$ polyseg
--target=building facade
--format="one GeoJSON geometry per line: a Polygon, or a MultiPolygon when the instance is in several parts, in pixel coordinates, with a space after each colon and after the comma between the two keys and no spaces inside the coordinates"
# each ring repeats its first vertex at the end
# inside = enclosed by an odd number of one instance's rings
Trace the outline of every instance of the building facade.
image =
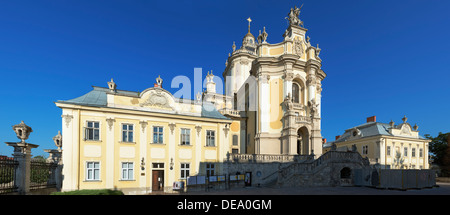
{"type": "Polygon", "coordinates": [[[307,32],[299,18],[300,8],[294,7],[288,14],[289,25],[283,35],[284,41],[273,44],[267,43],[268,34],[265,27],[256,39],[250,32],[250,18],[247,32],[242,41],[242,45],[238,50],[234,42],[223,73],[225,94],[217,94],[212,70],[206,77],[206,90],[198,94],[194,100],[176,98],[162,87],[162,79],[158,77],[154,86],[141,92],[135,92],[117,89],[116,83],[112,80],[108,84],[108,88],[98,87],[78,98],[54,102],[62,109],[63,159],[63,190],[118,188],[125,191],[143,193],[161,190],[170,190],[173,182],[185,180],[188,175],[217,175],[222,173],[223,169],[222,163],[228,154],[309,155],[321,156],[322,152],[321,121],[321,82],[327,75],[321,70],[320,47],[311,46],[307,32]]]}
{"type": "Polygon", "coordinates": [[[240,121],[243,128],[241,140],[245,146],[245,153],[256,154],[287,154],[291,155],[300,154],[305,155],[314,154],[318,156],[322,155],[321,136],[321,100],[322,80],[327,76],[321,68],[321,60],[319,56],[321,49],[311,45],[310,40],[306,35],[307,30],[303,26],[303,22],[299,20],[300,8],[294,7],[288,14],[289,25],[283,35],[284,40],[278,43],[268,43],[267,39],[269,35],[264,27],[256,39],[250,31],[250,19],[247,33],[243,38],[241,47],[237,50],[234,41],[231,52],[226,62],[226,67],[222,75],[225,81],[225,100],[234,101],[234,105],[216,106],[223,114],[236,113],[232,117],[240,121]]]}
{"type": "Polygon", "coordinates": [[[429,169],[428,146],[430,140],[420,136],[417,125],[411,126],[407,121],[406,116],[402,118],[402,123],[396,125],[392,120],[389,124],[385,123],[376,122],[376,116],[367,117],[367,122],[363,124],[348,129],[341,135],[337,136],[335,141],[324,143],[324,153],[334,148],[338,151],[356,150],[364,157],[369,158],[371,164],[378,164],[379,167],[385,169],[429,169]]]}

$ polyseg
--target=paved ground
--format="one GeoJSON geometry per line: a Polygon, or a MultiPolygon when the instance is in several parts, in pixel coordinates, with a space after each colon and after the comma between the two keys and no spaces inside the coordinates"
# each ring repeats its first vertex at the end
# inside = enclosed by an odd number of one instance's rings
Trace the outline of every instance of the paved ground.
{"type": "Polygon", "coordinates": [[[366,187],[322,187],[300,188],[258,188],[254,187],[248,188],[234,188],[230,190],[225,190],[211,191],[207,192],[203,191],[189,192],[184,194],[191,195],[450,195],[450,183],[437,182],[438,187],[429,188],[417,190],[413,189],[404,191],[398,190],[382,189],[378,189],[366,187]]]}

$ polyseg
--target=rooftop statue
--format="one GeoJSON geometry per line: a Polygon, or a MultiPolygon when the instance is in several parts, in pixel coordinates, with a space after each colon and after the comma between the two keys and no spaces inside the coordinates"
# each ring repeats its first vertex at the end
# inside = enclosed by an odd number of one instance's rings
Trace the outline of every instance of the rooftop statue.
{"type": "Polygon", "coordinates": [[[293,9],[292,7],[289,13],[288,12],[288,17],[285,18],[288,20],[289,20],[289,25],[292,25],[303,26],[303,21],[302,21],[299,19],[300,11],[303,5],[299,8],[296,7],[296,5],[293,9]]]}

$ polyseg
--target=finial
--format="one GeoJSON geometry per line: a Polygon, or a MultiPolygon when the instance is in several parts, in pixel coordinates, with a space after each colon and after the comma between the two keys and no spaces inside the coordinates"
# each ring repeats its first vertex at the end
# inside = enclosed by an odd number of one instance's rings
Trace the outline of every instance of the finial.
{"type": "Polygon", "coordinates": [[[416,123],[413,128],[416,132],[418,129],[418,127],[416,123]]]}
{"type": "Polygon", "coordinates": [[[20,141],[23,143],[25,143],[25,140],[28,139],[29,136],[31,132],[33,132],[32,128],[25,124],[24,121],[21,121],[21,123],[16,125],[12,126],[18,138],[22,140],[20,141]]]}
{"type": "Polygon", "coordinates": [[[156,83],[157,87],[162,88],[163,79],[159,77],[161,76],[159,74],[158,77],[156,79],[156,83]]]}
{"type": "Polygon", "coordinates": [[[117,86],[115,82],[114,83],[113,79],[112,77],[110,82],[107,82],[108,86],[110,90],[110,92],[115,93],[116,91],[116,86],[117,86]]]}
{"type": "Polygon", "coordinates": [[[389,124],[391,127],[394,127],[394,121],[392,119],[389,124]]]}
{"type": "Polygon", "coordinates": [[[234,52],[236,48],[235,41],[233,41],[233,45],[232,46],[233,52],[234,52]]]}
{"type": "Polygon", "coordinates": [[[249,22],[248,27],[248,31],[250,34],[250,25],[251,21],[252,21],[250,17],[246,20],[249,22]]]}
{"type": "Polygon", "coordinates": [[[408,118],[407,119],[406,114],[402,119],[402,120],[405,124],[408,118]]]}
{"type": "Polygon", "coordinates": [[[261,30],[259,30],[259,34],[257,38],[258,44],[261,44],[262,43],[262,39],[261,30]]]}
{"type": "Polygon", "coordinates": [[[263,43],[266,43],[266,38],[267,40],[268,35],[265,29],[265,25],[263,28],[263,32],[261,36],[262,36],[263,43]]]}
{"type": "Polygon", "coordinates": [[[62,143],[62,136],[60,131],[58,131],[58,134],[52,138],[54,142],[58,149],[59,150],[61,149],[62,143]]]}

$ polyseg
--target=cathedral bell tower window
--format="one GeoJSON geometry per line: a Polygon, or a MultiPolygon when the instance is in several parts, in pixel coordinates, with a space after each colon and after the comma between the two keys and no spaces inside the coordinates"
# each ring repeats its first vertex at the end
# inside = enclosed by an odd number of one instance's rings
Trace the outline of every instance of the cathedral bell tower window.
{"type": "Polygon", "coordinates": [[[300,87],[297,83],[293,83],[292,88],[292,92],[293,98],[292,96],[293,102],[294,103],[300,103],[300,87]]]}

